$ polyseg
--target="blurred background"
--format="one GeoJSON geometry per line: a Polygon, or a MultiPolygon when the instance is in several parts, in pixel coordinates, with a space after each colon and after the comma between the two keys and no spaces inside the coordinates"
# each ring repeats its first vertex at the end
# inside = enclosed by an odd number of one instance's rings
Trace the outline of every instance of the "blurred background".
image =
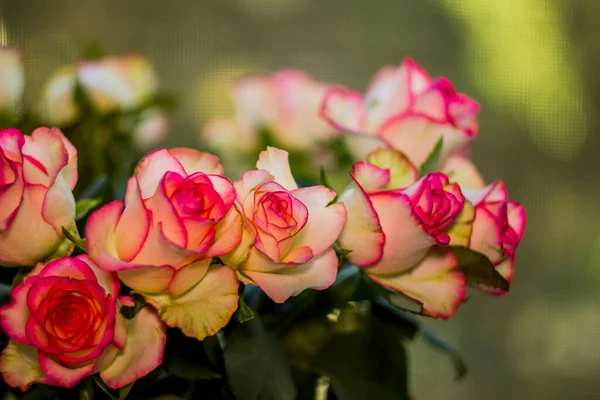
{"type": "Polygon", "coordinates": [[[373,74],[384,64],[398,64],[405,55],[410,55],[434,76],[446,75],[458,88],[481,102],[480,135],[473,148],[473,157],[487,181],[504,178],[511,198],[524,204],[528,213],[528,226],[517,256],[517,271],[510,295],[501,299],[476,294],[450,322],[434,321],[428,323],[461,350],[471,369],[464,381],[454,382],[450,361],[420,341],[409,347],[412,389],[415,399],[600,399],[600,289],[600,214],[598,209],[600,157],[599,119],[594,111],[600,106],[600,24],[600,2],[593,0],[319,0],[0,0],[0,44],[22,47],[26,76],[26,103],[34,103],[44,81],[59,66],[76,61],[90,41],[98,41],[108,53],[140,52],[151,58],[160,74],[163,89],[177,93],[179,106],[173,120],[173,134],[167,144],[198,147],[198,130],[211,116],[230,115],[229,88],[231,79],[252,72],[270,72],[287,66],[305,69],[323,81],[338,82],[362,92],[373,74]]]}

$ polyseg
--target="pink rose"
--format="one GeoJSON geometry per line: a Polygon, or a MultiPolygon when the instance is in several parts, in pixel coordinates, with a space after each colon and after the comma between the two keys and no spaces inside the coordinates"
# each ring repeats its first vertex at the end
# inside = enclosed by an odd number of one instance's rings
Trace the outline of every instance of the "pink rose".
{"type": "Polygon", "coordinates": [[[355,164],[350,174],[354,181],[340,196],[339,201],[344,203],[348,211],[347,222],[339,238],[340,247],[353,251],[346,256],[350,262],[360,267],[374,280],[394,291],[401,293],[421,303],[423,311],[435,317],[448,317],[454,314],[465,296],[465,280],[461,272],[457,270],[458,260],[445,246],[463,240],[462,220],[469,217],[465,213],[465,199],[458,185],[450,183],[446,175],[437,172],[428,174],[416,182],[417,170],[402,154],[390,149],[382,149],[369,155],[369,163],[361,162],[355,164]]]}
{"type": "Polygon", "coordinates": [[[0,264],[7,266],[30,266],[52,253],[63,239],[62,227],[69,229],[75,226],[75,202],[72,191],[77,181],[77,151],[58,129],[38,128],[29,137],[14,129],[0,130],[0,209],[0,264]]]}
{"type": "Polygon", "coordinates": [[[475,207],[475,218],[473,222],[472,233],[470,240],[470,248],[487,256],[502,276],[510,282],[514,274],[515,251],[522,238],[524,232],[526,221],[525,209],[519,203],[508,200],[507,191],[502,181],[498,181],[482,189],[476,190],[465,190],[465,195],[475,207]]]}
{"type": "Polygon", "coordinates": [[[117,272],[119,277],[126,285],[145,295],[147,300],[162,310],[161,316],[170,325],[178,326],[190,335],[198,337],[208,332],[199,333],[194,321],[199,321],[186,305],[190,302],[207,306],[210,310],[204,317],[218,316],[210,324],[208,335],[216,333],[226,323],[225,314],[231,316],[237,307],[237,281],[231,269],[218,265],[210,266],[212,258],[227,254],[239,244],[242,233],[242,218],[233,206],[236,196],[233,184],[222,175],[223,169],[215,156],[190,149],[180,148],[171,150],[161,149],[150,153],[141,160],[128,184],[125,201],[125,209],[120,201],[113,201],[91,215],[88,220],[86,230],[89,256],[104,270],[117,272]],[[218,297],[210,307],[196,302],[199,295],[223,296],[222,309],[217,309],[218,297]],[[213,279],[221,280],[215,288],[213,279]]]}
{"type": "Polygon", "coordinates": [[[236,268],[239,279],[246,283],[257,285],[274,301],[280,303],[308,288],[325,289],[334,282],[337,272],[338,262],[335,252],[332,247],[344,225],[346,212],[343,204],[328,204],[335,198],[335,193],[323,186],[317,186],[298,188],[290,170],[287,152],[271,147],[261,153],[257,165],[258,170],[246,172],[236,184],[238,202],[245,220],[244,236],[240,245],[236,250],[223,259],[236,268]]]}
{"type": "Polygon", "coordinates": [[[132,305],[132,300],[127,297],[118,298],[120,285],[116,275],[99,270],[85,255],[74,258],[67,257],[55,260],[45,265],[40,264],[12,291],[12,302],[0,309],[0,324],[11,340],[0,358],[0,371],[8,385],[26,390],[34,382],[57,386],[72,387],[85,377],[98,372],[109,387],[118,388],[128,384],[152,371],[161,363],[166,339],[165,328],[156,315],[147,308],[143,309],[131,320],[125,320],[118,310],[123,305],[132,305]]]}
{"type": "Polygon", "coordinates": [[[326,96],[322,105],[321,113],[332,125],[344,131],[370,137],[370,145],[363,144],[364,150],[359,156],[363,158],[373,149],[387,145],[406,154],[415,165],[419,166],[424,162],[438,140],[443,136],[444,140],[440,162],[475,138],[478,128],[476,117],[480,106],[470,97],[456,92],[451,82],[445,78],[431,79],[427,73],[411,59],[407,57],[400,67],[385,66],[375,75],[364,96],[359,93],[340,87],[330,89],[326,96]]]}
{"type": "Polygon", "coordinates": [[[234,99],[237,120],[241,127],[251,126],[257,131],[264,127],[270,129],[278,143],[287,148],[300,150],[315,147],[318,141],[330,139],[336,135],[337,131],[331,127],[319,115],[319,108],[326,91],[330,86],[316,80],[304,71],[296,70],[281,70],[269,75],[258,75],[246,77],[238,80],[234,87],[234,99]]]}

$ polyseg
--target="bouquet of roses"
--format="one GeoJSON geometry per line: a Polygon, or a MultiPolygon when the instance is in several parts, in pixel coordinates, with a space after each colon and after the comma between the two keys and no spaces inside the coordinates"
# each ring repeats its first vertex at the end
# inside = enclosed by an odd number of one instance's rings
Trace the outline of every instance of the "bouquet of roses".
{"type": "Polygon", "coordinates": [[[93,56],[56,72],[44,89],[40,106],[33,110],[21,108],[23,76],[19,50],[3,49],[0,54],[2,126],[0,133],[0,256],[3,304],[0,317],[3,338],[0,368],[8,398],[82,398],[141,399],[156,398],[289,399],[407,399],[409,394],[404,346],[418,333],[452,357],[460,377],[466,371],[460,356],[424,326],[419,316],[448,319],[456,313],[470,286],[498,296],[507,293],[514,273],[515,252],[525,229],[525,210],[509,198],[501,180],[486,185],[469,157],[469,145],[478,133],[478,104],[443,78],[432,78],[409,58],[398,67],[386,66],[376,74],[364,95],[337,85],[320,82],[303,71],[290,70],[241,78],[233,86],[234,116],[210,121],[201,131],[199,148],[160,148],[143,155],[167,134],[170,97],[159,92],[156,75],[148,60],[138,56],[93,56]],[[235,179],[227,170],[241,172],[235,179]]]}

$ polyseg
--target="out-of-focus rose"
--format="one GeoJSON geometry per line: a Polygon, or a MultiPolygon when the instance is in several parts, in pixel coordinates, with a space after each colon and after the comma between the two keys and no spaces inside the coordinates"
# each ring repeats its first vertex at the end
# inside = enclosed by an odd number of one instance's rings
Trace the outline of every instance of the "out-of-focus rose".
{"type": "Polygon", "coordinates": [[[319,114],[319,108],[326,92],[330,86],[316,80],[304,71],[296,70],[281,70],[269,75],[260,75],[250,76],[240,79],[235,83],[233,98],[236,110],[236,118],[241,126],[250,125],[257,131],[264,127],[273,134],[277,144],[289,149],[301,150],[315,147],[320,140],[327,140],[333,138],[337,133],[319,114]]]}
{"type": "Polygon", "coordinates": [[[0,48],[0,112],[5,113],[12,114],[19,108],[23,94],[24,84],[24,75],[21,57],[21,50],[14,48],[0,48]]]}
{"type": "Polygon", "coordinates": [[[239,181],[235,183],[238,201],[244,218],[244,236],[239,247],[223,259],[235,268],[239,278],[246,283],[257,285],[274,301],[280,303],[308,288],[319,289],[327,289],[334,281],[337,273],[338,259],[332,247],[344,225],[346,214],[344,204],[330,204],[336,193],[323,186],[317,186],[298,188],[290,170],[287,152],[270,147],[262,152],[257,163],[257,170],[246,172],[239,181]]]}
{"type": "Polygon", "coordinates": [[[87,221],[86,234],[89,255],[103,270],[116,272],[123,282],[145,296],[147,300],[161,310],[160,315],[170,326],[178,326],[188,335],[200,338],[214,334],[225,325],[237,307],[237,280],[232,270],[226,266],[210,265],[212,258],[225,255],[239,245],[242,235],[242,218],[233,206],[236,196],[233,184],[225,178],[217,157],[187,148],[160,149],[150,153],[140,161],[128,183],[124,210],[121,201],[113,201],[91,215],[87,221]]]}
{"type": "Polygon", "coordinates": [[[129,297],[118,297],[120,285],[116,275],[100,270],[85,256],[60,258],[45,265],[40,264],[12,291],[12,302],[0,309],[0,324],[11,340],[0,358],[0,371],[8,385],[26,390],[34,382],[55,386],[72,387],[85,377],[98,372],[107,385],[113,388],[119,388],[130,383],[152,371],[161,363],[166,339],[165,326],[149,308],[143,308],[132,320],[125,320],[118,310],[123,305],[133,305],[129,297]]]}
{"type": "Polygon", "coordinates": [[[38,128],[29,136],[25,136],[16,129],[7,129],[0,132],[0,264],[7,266],[31,266],[50,254],[57,248],[64,237],[62,227],[69,229],[75,226],[75,202],[72,191],[77,181],[77,151],[58,129],[38,128]]]}
{"type": "Polygon", "coordinates": [[[344,88],[338,87],[329,90],[322,105],[321,113],[332,125],[344,131],[370,137],[362,140],[362,149],[351,145],[350,148],[360,152],[356,156],[362,159],[373,149],[387,145],[404,153],[414,164],[419,166],[424,162],[438,140],[443,136],[444,142],[440,160],[440,165],[449,156],[475,138],[478,128],[476,117],[480,106],[470,97],[456,92],[451,82],[445,78],[431,79],[427,73],[411,59],[407,57],[399,67],[385,66],[374,77],[365,95],[344,88]]]}
{"type": "Polygon", "coordinates": [[[417,181],[417,169],[404,155],[391,149],[382,149],[369,154],[368,163],[362,162],[355,164],[350,174],[354,182],[340,195],[339,201],[344,203],[348,211],[347,222],[338,240],[342,247],[353,251],[346,256],[350,262],[365,269],[366,273],[374,280],[394,291],[399,292],[421,303],[423,311],[435,317],[447,318],[453,315],[464,298],[466,291],[464,276],[457,268],[457,258],[444,246],[450,244],[465,244],[470,234],[470,224],[473,213],[457,184],[449,182],[448,177],[442,173],[429,173],[417,181]]]}
{"type": "Polygon", "coordinates": [[[249,125],[244,125],[231,118],[215,118],[207,123],[201,132],[199,140],[201,146],[208,144],[211,148],[222,153],[224,157],[230,154],[237,158],[241,154],[247,154],[257,149],[259,141],[255,130],[249,125]]]}
{"type": "Polygon", "coordinates": [[[525,208],[516,202],[508,200],[507,191],[502,181],[498,181],[480,190],[464,190],[465,195],[475,208],[475,218],[473,222],[472,233],[470,240],[470,248],[486,255],[495,266],[498,272],[511,283],[514,273],[515,251],[522,238],[526,222],[525,208]]]}
{"type": "Polygon", "coordinates": [[[97,60],[80,62],[77,68],[77,76],[85,90],[89,92],[92,100],[100,109],[104,110],[118,107],[127,110],[137,107],[156,91],[158,86],[158,78],[152,64],[145,57],[137,55],[123,55],[119,56],[108,56],[97,60]]]}
{"type": "MultiPolygon", "coordinates": [[[[39,109],[42,116],[47,123],[63,127],[74,123],[81,113],[75,101],[75,91],[78,80],[81,87],[88,97],[96,112],[103,114],[119,109],[129,111],[141,105],[157,91],[158,85],[158,78],[153,66],[146,58],[136,55],[124,55],[120,56],[110,56],[95,60],[81,62],[77,65],[66,65],[59,68],[53,73],[43,88],[39,109]]],[[[139,122],[132,128],[134,141],[140,148],[145,149],[151,148],[166,137],[169,132],[169,121],[166,114],[156,109],[147,109],[140,116],[139,122]]]]}
{"type": "Polygon", "coordinates": [[[165,139],[170,134],[170,121],[166,114],[160,110],[155,108],[145,110],[140,116],[140,122],[134,127],[133,134],[134,141],[140,148],[149,149],[153,147],[165,139]]]}
{"type": "Polygon", "coordinates": [[[45,84],[42,90],[40,109],[40,113],[43,119],[48,123],[57,126],[66,126],[74,122],[79,115],[79,110],[76,105],[74,99],[74,93],[77,82],[77,69],[72,65],[64,65],[55,70],[45,84]]]}

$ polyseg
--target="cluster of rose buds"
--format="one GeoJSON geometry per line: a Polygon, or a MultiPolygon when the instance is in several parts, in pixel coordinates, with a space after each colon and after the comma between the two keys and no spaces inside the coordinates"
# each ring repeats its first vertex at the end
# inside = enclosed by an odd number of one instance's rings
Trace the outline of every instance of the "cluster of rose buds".
{"type": "MultiPolygon", "coordinates": [[[[455,91],[448,79],[432,79],[409,58],[399,67],[386,67],[377,73],[365,96],[339,86],[321,84],[302,72],[286,71],[240,81],[236,87],[239,112],[234,123],[250,137],[263,126],[268,126],[282,143],[304,149],[344,131],[360,142],[354,152],[358,160],[349,172],[348,187],[339,194],[322,185],[298,187],[286,151],[271,146],[260,153],[255,170],[245,172],[237,182],[229,181],[216,155],[189,148],[157,149],[141,159],[128,181],[124,204],[116,199],[90,214],[84,229],[87,254],[73,257],[63,255],[64,230],[76,233],[74,187],[77,181],[77,151],[58,129],[38,128],[29,137],[12,128],[0,132],[0,263],[5,266],[36,266],[13,290],[11,302],[0,309],[0,324],[11,340],[0,359],[0,370],[8,384],[25,389],[34,382],[69,387],[95,372],[110,388],[118,388],[137,380],[161,364],[166,339],[165,325],[178,328],[198,341],[215,334],[228,323],[239,305],[239,283],[258,286],[274,302],[281,303],[307,289],[326,290],[336,279],[339,263],[337,249],[344,249],[344,257],[382,287],[421,303],[423,313],[442,318],[452,317],[466,296],[467,282],[454,248],[467,248],[484,255],[508,282],[514,275],[515,251],[524,231],[525,211],[518,203],[509,201],[502,181],[487,186],[467,156],[469,143],[477,134],[477,102],[455,91]],[[148,303],[130,320],[119,311],[134,304],[131,297],[119,295],[122,283],[148,303]]],[[[98,82],[94,64],[81,66],[79,80],[98,95],[91,97],[110,108],[105,95],[129,105],[130,98],[120,92],[124,85],[135,85],[141,93],[150,85],[124,76],[110,87],[98,82]]],[[[112,65],[118,61],[107,59],[100,62],[112,65]]],[[[153,80],[136,72],[136,78],[153,80]]],[[[61,102],[55,99],[49,109],[61,102]]]]}

